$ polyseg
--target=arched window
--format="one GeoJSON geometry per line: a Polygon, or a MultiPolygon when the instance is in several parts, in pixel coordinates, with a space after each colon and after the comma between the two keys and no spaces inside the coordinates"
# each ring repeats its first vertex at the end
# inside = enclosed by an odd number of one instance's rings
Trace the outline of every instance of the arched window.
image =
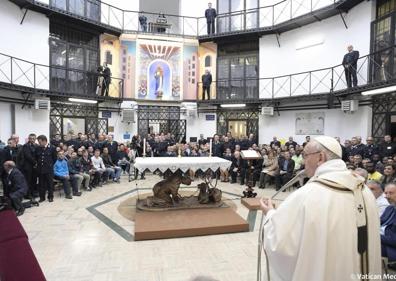
{"type": "Polygon", "coordinates": [[[211,56],[207,55],[205,58],[205,67],[211,67],[211,56]]]}

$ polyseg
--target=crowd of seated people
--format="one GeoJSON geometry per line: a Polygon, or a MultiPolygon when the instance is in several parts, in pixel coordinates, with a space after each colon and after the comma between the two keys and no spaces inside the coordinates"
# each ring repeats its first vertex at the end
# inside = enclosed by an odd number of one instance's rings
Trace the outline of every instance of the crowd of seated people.
{"type": "Polygon", "coordinates": [[[54,186],[61,185],[66,199],[73,199],[73,196],[81,196],[83,190],[90,191],[97,187],[106,184],[110,181],[119,183],[122,172],[129,173],[130,165],[130,160],[136,156],[133,150],[123,144],[118,144],[111,135],[101,135],[97,137],[93,134],[88,137],[83,134],[65,136],[63,140],[57,134],[50,142],[45,135],[36,136],[33,132],[28,137],[23,145],[19,143],[19,136],[14,134],[9,138],[5,147],[0,150],[0,171],[2,178],[4,194],[9,197],[18,197],[11,200],[17,214],[21,215],[24,211],[23,199],[29,199],[35,202],[35,198],[39,198],[39,202],[47,200],[52,203],[54,199],[54,186]],[[11,173],[20,179],[13,184],[9,179],[11,173]]]}
{"type": "MultiPolygon", "coordinates": [[[[143,156],[150,157],[207,157],[212,151],[212,155],[231,161],[230,169],[219,171],[218,176],[222,182],[238,183],[243,186],[247,181],[248,169],[252,169],[253,184],[263,189],[273,184],[277,191],[298,172],[304,168],[304,147],[311,138],[307,136],[305,142],[298,144],[291,136],[285,143],[276,137],[268,144],[258,144],[256,136],[252,134],[238,138],[233,136],[229,132],[223,136],[215,134],[212,139],[212,148],[209,147],[210,141],[201,135],[197,141],[188,143],[184,140],[177,141],[171,133],[151,134],[145,136],[135,135],[127,143],[116,143],[111,135],[88,136],[81,134],[62,137],[58,134],[50,141],[43,135],[30,134],[25,144],[20,145],[18,135],[12,135],[4,148],[0,150],[1,168],[4,189],[13,200],[13,205],[19,214],[23,213],[22,198],[39,198],[40,203],[48,199],[52,203],[54,196],[54,183],[60,182],[63,187],[65,198],[71,199],[75,196],[81,196],[82,191],[90,191],[109,182],[120,182],[121,173],[129,173],[135,158],[143,156]],[[244,150],[256,150],[263,158],[255,161],[254,159],[250,168],[240,153],[244,150]],[[146,151],[142,150],[146,139],[146,151]],[[14,181],[22,175],[23,179],[14,181]]],[[[343,159],[349,169],[366,178],[368,186],[372,191],[376,199],[381,220],[381,234],[383,255],[396,262],[396,144],[388,135],[377,143],[369,136],[364,145],[360,137],[356,136],[342,143],[343,159]]],[[[198,175],[189,170],[188,174],[193,180],[198,175]]],[[[140,173],[142,180],[145,173],[140,173]]],[[[139,173],[134,173],[136,178],[139,173]]]]}

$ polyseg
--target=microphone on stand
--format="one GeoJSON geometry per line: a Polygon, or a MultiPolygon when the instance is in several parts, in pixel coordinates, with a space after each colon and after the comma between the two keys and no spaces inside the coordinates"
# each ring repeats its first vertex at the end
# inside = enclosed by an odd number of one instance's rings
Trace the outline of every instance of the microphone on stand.
{"type": "MultiPolygon", "coordinates": [[[[261,274],[262,276],[261,267],[261,258],[262,252],[263,250],[266,257],[266,266],[267,280],[270,281],[270,276],[268,258],[265,251],[264,246],[264,233],[263,229],[264,215],[262,215],[259,231],[258,246],[258,254],[257,275],[257,281],[261,281],[261,274]]],[[[283,186],[272,196],[271,195],[271,199],[273,199],[281,192],[282,192],[293,185],[297,182],[302,178],[303,179],[306,177],[305,172],[305,170],[301,170],[289,181],[283,186]]]]}
{"type": "Polygon", "coordinates": [[[281,192],[282,192],[293,185],[301,179],[299,178],[304,178],[306,177],[305,172],[305,170],[301,170],[289,181],[276,192],[271,198],[272,199],[273,199],[281,192]]]}

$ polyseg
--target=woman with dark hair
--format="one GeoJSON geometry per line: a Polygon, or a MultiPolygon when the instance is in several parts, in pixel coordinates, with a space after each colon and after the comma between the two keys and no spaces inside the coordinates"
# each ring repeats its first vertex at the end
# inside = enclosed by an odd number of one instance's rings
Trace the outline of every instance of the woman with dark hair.
{"type": "Polygon", "coordinates": [[[384,167],[384,175],[383,179],[381,183],[383,187],[387,184],[389,183],[396,182],[395,173],[396,173],[396,169],[394,165],[386,164],[384,167]]]}

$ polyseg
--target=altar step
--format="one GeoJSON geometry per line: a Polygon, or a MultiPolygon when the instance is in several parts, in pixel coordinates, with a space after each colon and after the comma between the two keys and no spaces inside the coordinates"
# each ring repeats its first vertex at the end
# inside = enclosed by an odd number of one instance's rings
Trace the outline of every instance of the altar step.
{"type": "Polygon", "coordinates": [[[208,235],[241,232],[245,232],[249,231],[249,224],[231,208],[218,208],[216,209],[203,209],[181,210],[176,210],[159,212],[137,211],[135,218],[135,241],[145,240],[172,238],[186,237],[208,235]]]}

